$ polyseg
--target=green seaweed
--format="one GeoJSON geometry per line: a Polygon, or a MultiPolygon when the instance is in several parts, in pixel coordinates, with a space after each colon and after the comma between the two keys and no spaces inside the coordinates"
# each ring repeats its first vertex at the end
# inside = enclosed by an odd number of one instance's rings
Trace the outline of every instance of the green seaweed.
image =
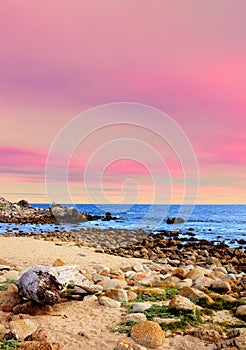
{"type": "Polygon", "coordinates": [[[0,287],[0,291],[6,291],[8,287],[9,284],[16,284],[17,282],[17,280],[13,280],[13,279],[11,280],[7,280],[3,282],[1,282],[0,287]]]}
{"type": "Polygon", "coordinates": [[[13,339],[7,340],[4,339],[0,341],[0,350],[15,350],[19,348],[18,343],[19,345],[19,342],[13,339]]]}
{"type": "Polygon", "coordinates": [[[109,332],[116,333],[125,334],[130,335],[131,330],[134,325],[138,323],[137,322],[129,320],[130,321],[128,321],[120,326],[120,327],[116,328],[110,327],[106,327],[111,331],[109,332]]]}
{"type": "Polygon", "coordinates": [[[164,291],[165,289],[166,295],[166,299],[172,299],[175,295],[179,294],[179,289],[175,287],[163,287],[164,291]]]}
{"type": "Polygon", "coordinates": [[[155,301],[161,301],[166,299],[166,296],[164,294],[154,293],[151,294],[147,293],[141,293],[131,302],[138,302],[155,301]]]}
{"type": "Polygon", "coordinates": [[[182,330],[180,331],[185,332],[185,326],[182,321],[176,321],[178,322],[173,322],[168,324],[164,322],[160,323],[161,328],[165,331],[169,330],[173,333],[179,330],[182,330]]]}
{"type": "Polygon", "coordinates": [[[246,323],[240,323],[230,324],[227,322],[217,322],[217,323],[221,328],[222,326],[222,330],[226,333],[227,333],[232,330],[236,328],[246,328],[246,323]]]}
{"type": "Polygon", "coordinates": [[[155,316],[156,317],[165,319],[166,318],[174,318],[180,319],[176,322],[169,324],[164,323],[166,322],[161,323],[161,328],[162,326],[164,330],[170,329],[172,331],[179,329],[184,330],[186,325],[190,324],[194,326],[196,326],[202,323],[203,323],[202,319],[198,310],[195,311],[191,310],[177,310],[176,308],[163,305],[162,306],[158,305],[153,305],[148,309],[143,312],[146,316],[147,320],[153,320],[155,316]]]}

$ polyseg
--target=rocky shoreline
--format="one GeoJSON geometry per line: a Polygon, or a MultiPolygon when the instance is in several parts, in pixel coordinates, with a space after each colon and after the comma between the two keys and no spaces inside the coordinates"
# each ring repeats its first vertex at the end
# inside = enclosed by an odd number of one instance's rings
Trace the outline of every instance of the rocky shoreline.
{"type": "MultiPolygon", "coordinates": [[[[69,349],[58,342],[49,340],[49,330],[38,326],[37,319],[55,314],[56,304],[65,309],[66,303],[85,303],[90,302],[90,308],[100,304],[102,314],[108,310],[113,313],[119,309],[121,313],[121,320],[116,324],[108,326],[113,335],[118,335],[112,350],[145,350],[149,349],[166,350],[188,350],[194,348],[213,350],[225,349],[230,350],[246,350],[246,273],[241,271],[240,267],[231,262],[226,264],[221,263],[220,259],[210,256],[205,268],[194,261],[188,260],[173,263],[171,258],[167,261],[152,261],[139,259],[138,263],[129,258],[117,268],[113,266],[98,263],[88,267],[79,265],[67,266],[63,260],[58,258],[54,261],[53,266],[46,267],[38,266],[24,271],[14,265],[2,260],[0,266],[0,342],[15,341],[20,349],[56,349],[69,349]]],[[[89,337],[81,330],[84,338],[89,337]]],[[[53,237],[54,243],[60,241],[53,237]]],[[[102,254],[98,253],[99,259],[102,254]]]]}
{"type": "Polygon", "coordinates": [[[4,198],[0,196],[0,223],[28,224],[26,223],[35,224],[49,224],[72,223],[77,223],[96,220],[101,219],[106,221],[115,220],[108,211],[104,216],[93,215],[81,212],[79,212],[76,208],[64,206],[59,205],[54,203],[51,207],[47,209],[35,208],[31,206],[26,200],[21,200],[15,203],[8,201],[4,198]]]}
{"type": "MultiPolygon", "coordinates": [[[[175,238],[166,238],[159,234],[150,234],[143,230],[133,231],[118,229],[99,229],[93,228],[84,230],[75,230],[71,232],[48,232],[43,234],[27,233],[13,233],[16,237],[28,236],[49,241],[75,242],[79,246],[86,246],[95,248],[96,252],[103,253],[130,258],[137,258],[148,259],[158,263],[166,264],[167,263],[174,267],[191,264],[197,266],[206,267],[215,261],[219,261],[221,265],[239,271],[246,273],[246,251],[240,248],[232,248],[221,242],[217,244],[206,240],[189,241],[189,239],[178,239],[173,232],[175,238]]],[[[6,233],[6,236],[14,235],[6,233]]]]}
{"type": "MultiPolygon", "coordinates": [[[[113,345],[105,348],[112,350],[188,350],[192,348],[202,350],[246,350],[246,252],[242,247],[232,248],[222,242],[212,242],[205,240],[197,240],[190,231],[185,237],[180,237],[178,232],[164,231],[157,233],[149,233],[142,230],[104,229],[91,228],[82,230],[74,229],[69,232],[49,232],[42,234],[23,232],[6,233],[2,239],[22,239],[31,241],[34,248],[35,243],[51,244],[61,248],[66,245],[82,252],[77,255],[84,256],[83,249],[92,249],[100,261],[107,257],[110,261],[122,257],[122,264],[118,267],[112,264],[94,263],[90,266],[78,264],[75,257],[72,266],[67,264],[58,256],[52,266],[43,266],[28,266],[29,270],[0,259],[0,345],[7,344],[12,349],[50,350],[87,348],[94,350],[101,349],[100,340],[82,330],[73,335],[77,343],[73,345],[73,339],[67,346],[61,336],[49,334],[49,328],[40,327],[37,320],[45,324],[43,317],[49,318],[65,308],[69,314],[69,307],[74,308],[77,316],[78,302],[87,305],[97,310],[99,307],[101,315],[114,315],[116,311],[122,315],[116,323],[108,324],[104,331],[107,335],[106,344],[109,338],[113,345]]],[[[40,222],[50,215],[50,221],[54,215],[50,208],[46,210],[31,208],[27,202],[11,203],[4,200],[5,206],[1,211],[1,219],[14,220],[15,215],[18,220],[36,219],[40,222]]],[[[57,214],[65,213],[63,207],[56,205],[57,214]]],[[[66,329],[66,316],[61,324],[66,329]]]]}

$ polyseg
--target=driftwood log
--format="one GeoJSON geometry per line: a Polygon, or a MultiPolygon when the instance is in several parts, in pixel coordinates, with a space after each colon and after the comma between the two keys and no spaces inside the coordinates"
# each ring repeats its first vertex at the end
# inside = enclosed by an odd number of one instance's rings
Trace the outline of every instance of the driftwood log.
{"type": "Polygon", "coordinates": [[[53,305],[59,301],[60,297],[60,293],[65,291],[68,285],[72,285],[81,288],[88,294],[100,293],[102,290],[102,286],[96,285],[80,272],[78,265],[70,265],[72,266],[50,267],[37,266],[30,269],[22,275],[17,283],[19,295],[25,299],[33,301],[41,305],[53,305]]]}

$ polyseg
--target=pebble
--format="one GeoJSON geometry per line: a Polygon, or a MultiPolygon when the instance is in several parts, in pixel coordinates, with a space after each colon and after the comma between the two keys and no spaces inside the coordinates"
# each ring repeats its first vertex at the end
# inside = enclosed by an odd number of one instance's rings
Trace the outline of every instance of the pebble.
{"type": "Polygon", "coordinates": [[[105,296],[103,296],[99,298],[99,303],[104,306],[112,308],[119,308],[121,307],[121,303],[118,301],[105,296]]]}
{"type": "Polygon", "coordinates": [[[152,303],[150,302],[140,302],[132,304],[132,310],[135,311],[142,312],[148,309],[152,306],[152,303]]]}
{"type": "Polygon", "coordinates": [[[242,305],[238,307],[236,311],[236,315],[241,316],[246,316],[246,305],[242,305]]]}

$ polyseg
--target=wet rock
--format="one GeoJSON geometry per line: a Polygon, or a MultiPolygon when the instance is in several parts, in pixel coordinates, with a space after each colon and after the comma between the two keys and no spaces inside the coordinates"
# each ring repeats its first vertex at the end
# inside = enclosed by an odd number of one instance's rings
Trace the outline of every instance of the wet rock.
{"type": "Polygon", "coordinates": [[[175,224],[184,223],[185,221],[183,218],[179,217],[169,217],[168,219],[167,217],[166,223],[169,224],[175,224]]]}
{"type": "Polygon", "coordinates": [[[156,322],[150,321],[143,321],[133,326],[133,327],[131,331],[131,337],[139,344],[151,349],[156,348],[162,345],[164,341],[165,337],[164,333],[162,329],[156,322]]]}

